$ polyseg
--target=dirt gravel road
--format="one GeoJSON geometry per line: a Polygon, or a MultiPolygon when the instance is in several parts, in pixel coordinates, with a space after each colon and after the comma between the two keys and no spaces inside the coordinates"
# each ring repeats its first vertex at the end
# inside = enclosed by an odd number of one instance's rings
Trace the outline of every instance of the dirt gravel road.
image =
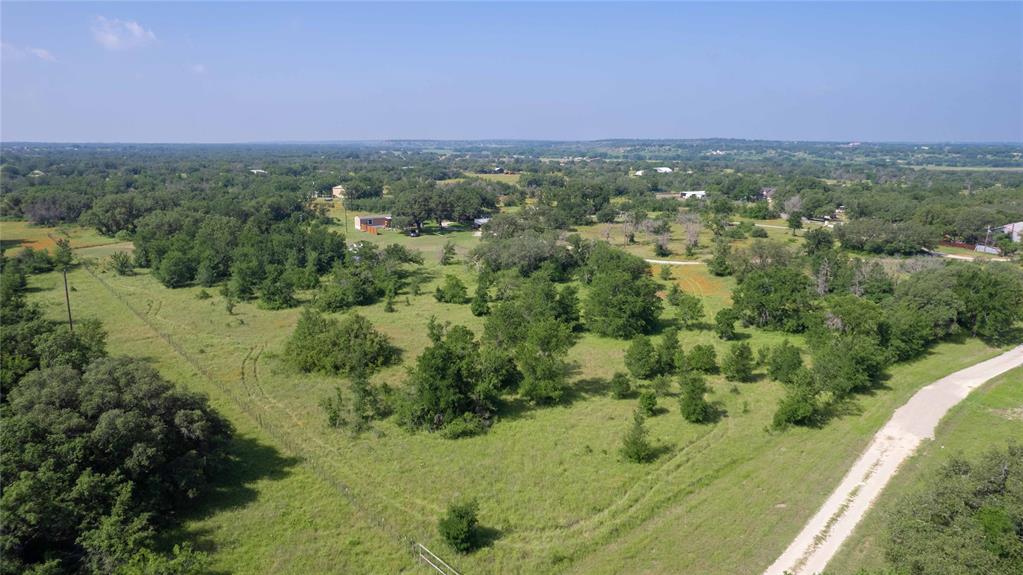
{"type": "Polygon", "coordinates": [[[990,379],[1023,364],[1023,344],[996,357],[944,377],[921,389],[904,405],[897,410],[845,476],[837,488],[784,552],[764,573],[768,575],[780,575],[788,571],[795,575],[809,575],[822,572],[904,461],[912,454],[924,439],[933,438],[935,428],[944,415],[972,391],[990,379]]]}

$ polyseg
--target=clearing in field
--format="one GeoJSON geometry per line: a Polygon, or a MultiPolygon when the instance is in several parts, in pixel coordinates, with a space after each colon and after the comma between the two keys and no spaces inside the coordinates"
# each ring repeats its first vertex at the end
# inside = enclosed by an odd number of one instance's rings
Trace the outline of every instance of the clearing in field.
{"type": "MultiPolygon", "coordinates": [[[[665,572],[733,573],[758,571],[771,562],[821,503],[879,426],[913,391],[941,376],[996,354],[997,350],[973,340],[941,344],[919,361],[894,367],[884,390],[858,399],[858,414],[835,420],[823,429],[794,429],[785,433],[766,432],[783,387],[766,379],[734,385],[712,376],[710,398],[723,412],[718,422],[702,426],[683,421],[673,397],[661,398],[662,413],[648,420],[652,438],[664,451],[650,466],[623,462],[617,452],[636,400],[610,398],[606,379],[624,369],[622,357],[628,342],[585,334],[568,356],[575,366],[569,397],[556,407],[534,407],[513,398],[499,411],[497,424],[485,435],[452,441],[429,433],[410,434],[387,419],[357,437],[327,428],[319,402],[345,379],[293,373],[278,358],[301,310],[266,311],[244,302],[228,313],[221,298],[198,299],[199,287],[168,290],[143,270],[135,276],[119,277],[96,266],[71,273],[73,306],[81,316],[99,317],[111,326],[110,351],[146,356],[171,379],[208,394],[239,428],[238,467],[225,477],[225,497],[213,497],[186,522],[179,535],[213,551],[217,569],[232,572],[397,572],[410,568],[406,540],[425,542],[464,572],[574,573],[665,572]],[[480,498],[482,524],[490,530],[490,545],[462,557],[446,550],[436,533],[436,521],[450,500],[464,495],[480,498]]],[[[431,281],[419,296],[399,294],[395,313],[385,312],[383,303],[356,309],[403,350],[404,365],[384,369],[372,381],[400,387],[407,367],[428,343],[425,326],[431,315],[482,332],[482,319],[472,316],[468,306],[437,303],[430,292],[445,274],[456,274],[473,289],[476,274],[463,265],[439,266],[440,247],[450,238],[461,257],[478,241],[467,231],[410,238],[391,231],[379,236],[352,232],[349,241],[399,242],[424,252],[431,281]]],[[[676,266],[673,281],[703,298],[709,314],[726,305],[732,280],[710,276],[702,266],[676,266]]],[[[63,294],[56,273],[32,277],[37,299],[52,317],[61,317],[63,294]]],[[[740,332],[755,348],[801,337],[741,328],[740,332]]],[[[727,347],[709,331],[682,331],[682,347],[708,342],[722,355],[727,347]]],[[[671,325],[671,313],[665,312],[662,323],[671,325]]]]}

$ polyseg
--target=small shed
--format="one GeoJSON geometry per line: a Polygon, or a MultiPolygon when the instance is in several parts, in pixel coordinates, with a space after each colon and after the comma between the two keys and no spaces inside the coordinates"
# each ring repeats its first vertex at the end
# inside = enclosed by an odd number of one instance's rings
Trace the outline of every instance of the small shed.
{"type": "Polygon", "coordinates": [[[368,215],[366,216],[354,216],[354,222],[355,228],[365,232],[376,234],[378,229],[383,228],[389,228],[392,220],[391,215],[368,215]]]}
{"type": "Polygon", "coordinates": [[[331,195],[333,198],[344,199],[345,195],[345,189],[343,185],[336,185],[331,188],[331,195]]]}

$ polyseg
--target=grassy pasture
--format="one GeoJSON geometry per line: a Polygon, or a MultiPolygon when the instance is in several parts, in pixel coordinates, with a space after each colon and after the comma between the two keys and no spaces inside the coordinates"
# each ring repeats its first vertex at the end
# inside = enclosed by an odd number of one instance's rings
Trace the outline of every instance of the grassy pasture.
{"type": "MultiPolygon", "coordinates": [[[[534,408],[513,397],[498,415],[498,422],[487,435],[452,442],[428,433],[408,434],[387,420],[357,438],[328,429],[318,402],[346,380],[291,372],[278,358],[300,310],[266,311],[244,302],[229,315],[220,297],[198,300],[199,287],[168,290],[143,270],[130,277],[79,268],[71,273],[72,305],[79,316],[101,317],[110,332],[110,351],[145,356],[170,378],[206,394],[238,427],[237,460],[214,495],[195,508],[176,537],[196,540],[214,555],[217,569],[237,573],[398,572],[412,569],[403,538],[419,539],[466,573],[756,572],[770,563],[822,501],[892,410],[927,382],[998,353],[977,341],[943,344],[918,361],[892,369],[884,390],[859,398],[853,412],[821,429],[798,429],[780,434],[766,431],[782,388],[766,379],[734,386],[715,375],[710,397],[725,413],[717,423],[701,426],[684,422],[673,397],[660,399],[665,412],[647,421],[652,437],[665,451],[650,466],[623,462],[616,453],[636,402],[609,398],[605,380],[622,366],[626,342],[585,334],[569,354],[574,367],[570,394],[559,407],[534,408]],[[462,494],[481,498],[481,523],[492,530],[492,544],[468,556],[456,556],[439,542],[434,524],[449,500],[462,494]]],[[[475,275],[463,265],[438,266],[441,245],[450,238],[461,256],[478,241],[468,230],[412,238],[390,231],[378,236],[350,231],[350,241],[398,242],[423,251],[432,280],[420,296],[398,295],[395,313],[384,312],[382,303],[357,309],[404,350],[404,364],[376,374],[374,384],[402,385],[405,369],[428,343],[425,326],[430,315],[482,332],[483,320],[472,316],[467,305],[440,304],[432,296],[433,286],[451,272],[475,288],[475,275]]],[[[672,281],[704,298],[708,318],[727,304],[733,279],[711,277],[703,266],[675,266],[672,281]]],[[[56,273],[33,277],[34,296],[54,319],[62,316],[62,296],[56,273]]],[[[682,332],[683,347],[712,342],[722,355],[727,346],[707,330],[682,332]]],[[[783,334],[739,329],[755,348],[780,342],[783,334]]]]}
{"type": "Polygon", "coordinates": [[[518,185],[520,178],[520,174],[494,173],[471,173],[464,177],[452,178],[438,181],[437,183],[442,185],[447,184],[452,184],[464,181],[471,178],[477,178],[491,181],[507,183],[514,185],[518,185]]]}
{"type": "Polygon", "coordinates": [[[979,260],[988,260],[1000,258],[1000,256],[985,253],[954,246],[938,245],[934,251],[938,253],[959,256],[963,256],[979,260]]]}
{"type": "Polygon", "coordinates": [[[918,170],[947,171],[954,172],[1023,172],[1023,166],[1010,166],[996,167],[974,166],[954,166],[932,165],[912,165],[908,167],[918,170]]]}
{"type": "Polygon", "coordinates": [[[52,250],[55,246],[55,238],[64,237],[69,239],[72,247],[76,249],[96,248],[122,242],[116,239],[101,235],[92,228],[75,225],[63,225],[56,227],[38,226],[25,221],[2,220],[0,224],[0,245],[5,250],[23,247],[30,247],[36,250],[52,250]]]}
{"type": "Polygon", "coordinates": [[[926,441],[914,456],[906,462],[852,535],[829,565],[829,571],[837,575],[851,575],[861,568],[880,568],[884,566],[883,547],[883,536],[888,520],[887,513],[901,498],[909,494],[920,482],[953,456],[959,455],[971,459],[992,447],[1004,447],[1008,440],[1015,439],[1018,443],[1023,437],[1023,368],[1016,368],[989,382],[974,392],[948,414],[938,426],[933,440],[926,441]]]}
{"type": "Polygon", "coordinates": [[[483,179],[517,185],[520,180],[520,174],[515,173],[515,174],[502,173],[498,174],[494,173],[495,174],[474,174],[475,177],[478,177],[483,179]]]}

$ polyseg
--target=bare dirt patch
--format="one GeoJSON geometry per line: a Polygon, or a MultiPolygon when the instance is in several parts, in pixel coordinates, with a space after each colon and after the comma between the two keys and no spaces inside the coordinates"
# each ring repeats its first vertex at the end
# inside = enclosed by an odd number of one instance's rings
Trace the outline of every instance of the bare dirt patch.
{"type": "Polygon", "coordinates": [[[996,409],[990,410],[995,414],[1006,419],[1018,421],[1023,421],[1023,406],[1019,407],[1002,409],[996,409]]]}

